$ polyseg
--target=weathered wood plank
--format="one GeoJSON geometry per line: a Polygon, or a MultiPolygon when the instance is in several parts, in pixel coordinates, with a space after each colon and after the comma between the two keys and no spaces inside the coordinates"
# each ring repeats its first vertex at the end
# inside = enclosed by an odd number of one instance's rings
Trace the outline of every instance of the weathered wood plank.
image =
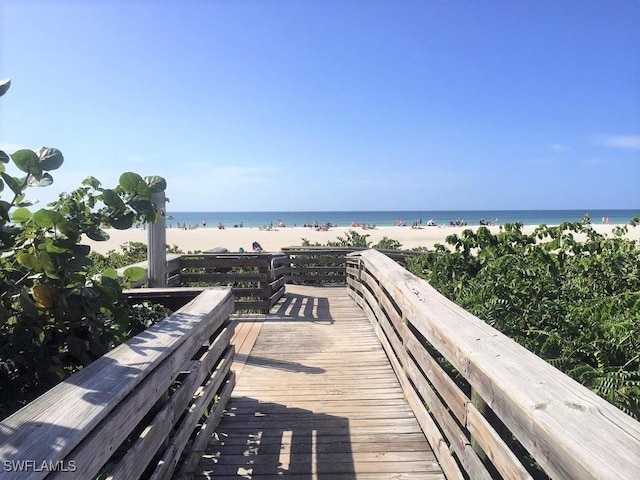
{"type": "MultiPolygon", "coordinates": [[[[208,351],[198,362],[194,362],[194,369],[185,379],[134,444],[129,450],[112,474],[113,478],[137,478],[141,475],[164,441],[169,438],[172,429],[178,430],[178,435],[190,435],[195,426],[183,420],[177,428],[176,424],[182,413],[186,410],[203,381],[207,376],[211,376],[213,380],[209,380],[212,384],[213,391],[207,395],[213,395],[217,390],[228,370],[233,357],[233,352],[230,348],[221,361],[220,356],[229,344],[230,330],[229,332],[209,347],[208,351]],[[218,367],[211,373],[216,363],[220,363],[218,367]]],[[[177,452],[182,450],[183,442],[177,437],[171,439],[171,445],[178,445],[173,450],[177,452]]],[[[192,415],[193,409],[189,408],[187,416],[192,415]]],[[[202,401],[203,395],[197,400],[202,401]]]]}
{"type": "MultiPolygon", "coordinates": [[[[97,424],[112,410],[146,377],[147,373],[155,368],[184,342],[203,341],[207,329],[206,322],[200,322],[204,318],[211,318],[211,304],[228,304],[219,311],[221,316],[228,315],[232,310],[233,301],[228,290],[208,290],[179,311],[149,329],[143,334],[116,348],[61,384],[55,387],[30,404],[29,408],[21,410],[2,421],[0,431],[0,457],[4,460],[37,459],[54,462],[63,458],[86,437],[97,424]],[[184,335],[189,330],[195,331],[192,336],[184,335]]],[[[184,352],[185,358],[175,360],[186,364],[188,352],[184,352]]],[[[32,472],[32,477],[40,477],[42,472],[32,472]]]]}
{"type": "MultiPolygon", "coordinates": [[[[371,278],[384,287],[412,326],[457,369],[552,478],[573,479],[618,479],[635,477],[640,456],[640,423],[631,418],[477,318],[447,300],[426,283],[402,269],[392,261],[374,251],[358,253],[359,261],[348,260],[348,285],[361,305],[365,302],[365,290],[356,279],[371,278]]],[[[479,418],[467,419],[467,428],[474,428],[484,442],[490,442],[493,434],[489,430],[481,432],[479,418]]],[[[456,416],[462,415],[458,404],[456,416]]]]}
{"type": "MultiPolygon", "coordinates": [[[[393,474],[385,473],[367,473],[365,477],[359,476],[365,480],[441,480],[442,476],[440,472],[435,473],[425,472],[416,472],[412,473],[393,474]]],[[[272,473],[264,475],[259,472],[254,472],[240,468],[239,467],[238,471],[230,475],[222,475],[210,476],[210,472],[204,472],[195,477],[198,480],[206,479],[225,480],[236,480],[239,478],[249,478],[257,480],[270,480],[274,478],[272,473]]],[[[305,474],[303,478],[310,480],[354,480],[354,473],[333,473],[323,472],[319,474],[316,472],[305,474]]]]}
{"type": "Polygon", "coordinates": [[[314,282],[318,283],[333,282],[339,283],[344,281],[345,276],[340,271],[336,271],[334,275],[309,274],[305,274],[304,272],[297,273],[296,271],[292,271],[290,275],[291,282],[314,282]]]}
{"type": "Polygon", "coordinates": [[[468,412],[466,416],[468,420],[468,427],[471,433],[482,449],[491,460],[496,469],[504,478],[524,480],[531,480],[532,477],[517,457],[509,448],[504,441],[495,431],[487,421],[475,408],[470,402],[467,405],[468,412]]]}
{"type": "Polygon", "coordinates": [[[201,462],[199,478],[231,478],[246,470],[248,478],[273,478],[277,475],[288,475],[293,478],[378,478],[401,478],[443,479],[443,475],[412,411],[407,404],[399,384],[368,320],[361,310],[348,296],[345,287],[309,287],[288,285],[286,294],[264,319],[250,355],[246,358],[231,399],[201,462]]]}
{"type": "Polygon", "coordinates": [[[191,273],[183,272],[180,277],[184,283],[192,283],[201,282],[213,284],[226,284],[236,282],[267,282],[270,280],[268,272],[262,273],[219,273],[215,272],[191,273]]]}
{"type": "Polygon", "coordinates": [[[226,255],[214,254],[207,254],[203,255],[198,254],[184,255],[181,258],[181,268],[232,268],[236,267],[249,268],[268,267],[271,262],[271,254],[265,254],[261,255],[257,254],[230,254],[226,255]]]}
{"type": "MultiPolygon", "coordinates": [[[[168,479],[173,474],[182,453],[191,435],[196,429],[197,423],[202,417],[206,408],[214,402],[214,397],[220,390],[222,385],[230,380],[229,374],[231,364],[233,360],[233,349],[229,349],[229,354],[222,359],[205,384],[200,389],[200,394],[195,397],[195,399],[180,421],[175,433],[169,445],[150,478],[153,480],[168,479]]],[[[235,375],[231,372],[231,376],[235,375]]]]}
{"type": "Polygon", "coordinates": [[[237,373],[241,371],[249,355],[262,326],[264,315],[241,315],[232,318],[235,326],[235,333],[230,342],[235,346],[236,354],[231,369],[237,373]]]}
{"type": "Polygon", "coordinates": [[[230,397],[236,380],[236,376],[234,372],[230,372],[227,382],[223,389],[221,390],[219,398],[214,408],[209,414],[201,429],[197,433],[189,450],[186,454],[179,472],[173,477],[181,479],[192,479],[196,472],[195,470],[199,463],[205,448],[211,437],[215,428],[218,424],[230,397]]]}
{"type": "MultiPolygon", "coordinates": [[[[213,289],[205,291],[180,310],[113,350],[2,422],[0,426],[0,458],[4,462],[32,460],[40,465],[64,461],[67,466],[72,463],[77,467],[73,472],[66,468],[52,473],[49,478],[92,478],[122,442],[134,429],[181,372],[194,367],[201,378],[209,373],[196,368],[212,363],[206,359],[206,354],[217,355],[228,345],[231,334],[225,326],[233,309],[233,299],[228,289],[213,289]],[[205,341],[213,342],[198,362],[191,361],[205,341]]],[[[24,472],[21,478],[41,478],[49,473],[46,469],[34,468],[24,472]]],[[[183,395],[180,403],[184,405],[191,400],[183,395]]]]}

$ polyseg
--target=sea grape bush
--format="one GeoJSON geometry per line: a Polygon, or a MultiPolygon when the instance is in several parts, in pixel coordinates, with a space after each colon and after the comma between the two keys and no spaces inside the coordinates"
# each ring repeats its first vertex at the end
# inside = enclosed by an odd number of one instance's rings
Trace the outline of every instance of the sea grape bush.
{"type": "Polygon", "coordinates": [[[368,234],[360,234],[354,230],[348,230],[345,237],[338,236],[335,241],[329,241],[324,245],[317,242],[313,246],[308,239],[304,238],[301,238],[302,246],[312,246],[346,247],[357,247],[381,249],[390,249],[397,250],[401,248],[402,244],[396,240],[383,237],[378,243],[374,245],[367,239],[371,236],[368,234]]]}
{"type": "MultiPolygon", "coordinates": [[[[110,269],[116,269],[124,267],[147,260],[147,244],[140,242],[125,242],[120,246],[120,250],[110,250],[104,255],[94,252],[89,253],[89,258],[92,264],[89,270],[90,274],[97,275],[101,274],[110,269]]],[[[177,246],[173,245],[167,248],[167,253],[179,254],[184,253],[177,246]]]]}
{"type": "MultiPolygon", "coordinates": [[[[109,237],[102,227],[106,225],[119,229],[130,228],[135,221],[154,222],[157,214],[151,198],[151,193],[164,191],[166,184],[162,177],[145,177],[129,172],[122,174],[115,189],[104,188],[96,178],[87,178],[75,192],[61,194],[59,199],[43,208],[34,211],[26,193],[30,188],[47,186],[54,182],[50,172],[62,166],[64,159],[59,149],[43,147],[37,151],[22,149],[10,154],[0,151],[0,400],[0,418],[123,341],[131,332],[129,309],[123,297],[121,285],[113,271],[95,277],[91,272],[90,246],[81,244],[83,235],[96,240],[105,240],[109,237]],[[9,174],[8,167],[15,167],[19,174],[9,174]]],[[[145,271],[131,268],[124,275],[134,282],[145,271]]],[[[10,82],[0,82],[0,96],[6,92],[10,82]]]]}
{"type": "Polygon", "coordinates": [[[445,245],[437,245],[434,250],[407,260],[408,268],[415,274],[424,278],[448,298],[501,331],[635,418],[640,419],[640,248],[637,241],[626,239],[625,234],[640,223],[640,217],[635,217],[628,226],[616,229],[611,237],[602,236],[590,224],[587,217],[582,222],[566,223],[556,227],[540,226],[531,234],[523,234],[522,224],[506,224],[495,234],[485,227],[448,236],[445,245]]]}

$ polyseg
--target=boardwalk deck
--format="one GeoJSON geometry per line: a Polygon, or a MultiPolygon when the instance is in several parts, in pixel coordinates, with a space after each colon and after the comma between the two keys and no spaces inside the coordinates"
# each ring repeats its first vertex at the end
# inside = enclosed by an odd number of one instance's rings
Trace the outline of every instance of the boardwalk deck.
{"type": "Polygon", "coordinates": [[[234,369],[240,374],[226,412],[200,463],[196,479],[266,479],[284,476],[299,479],[353,480],[368,479],[444,479],[443,474],[412,412],[404,398],[399,384],[368,320],[343,287],[315,287],[287,286],[287,293],[268,315],[246,315],[239,317],[235,342],[237,353],[234,369]]]}

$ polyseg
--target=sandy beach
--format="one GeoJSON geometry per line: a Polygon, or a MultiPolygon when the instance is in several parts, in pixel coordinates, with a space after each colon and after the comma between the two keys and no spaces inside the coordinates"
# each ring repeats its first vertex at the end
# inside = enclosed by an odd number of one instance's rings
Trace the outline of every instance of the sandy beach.
{"type": "MultiPolygon", "coordinates": [[[[269,230],[248,227],[219,229],[215,228],[197,228],[186,230],[175,228],[167,228],[166,233],[166,245],[179,247],[183,252],[205,251],[217,247],[222,247],[232,252],[237,252],[241,247],[247,252],[251,251],[253,242],[258,242],[266,252],[278,252],[282,247],[300,246],[304,237],[313,244],[317,242],[324,244],[329,241],[334,241],[339,237],[345,238],[349,230],[353,230],[362,235],[369,235],[368,240],[375,244],[385,237],[399,241],[404,249],[419,247],[433,248],[436,243],[445,243],[445,238],[452,233],[461,233],[465,228],[477,229],[479,226],[455,227],[447,226],[414,228],[408,227],[377,227],[373,229],[346,227],[333,227],[326,231],[317,231],[311,228],[299,227],[288,227],[269,230]]],[[[99,242],[86,239],[82,242],[90,245],[93,251],[104,254],[111,250],[119,251],[122,244],[128,242],[140,242],[148,244],[148,230],[133,228],[125,231],[112,229],[106,230],[111,238],[107,241],[99,242]]],[[[615,225],[607,225],[595,224],[594,229],[601,233],[610,235],[615,225]]],[[[627,237],[636,240],[640,240],[640,227],[630,227],[627,237]]],[[[537,226],[525,226],[523,230],[526,234],[532,232],[537,226]]],[[[498,225],[489,228],[494,232],[500,231],[498,225]]]]}

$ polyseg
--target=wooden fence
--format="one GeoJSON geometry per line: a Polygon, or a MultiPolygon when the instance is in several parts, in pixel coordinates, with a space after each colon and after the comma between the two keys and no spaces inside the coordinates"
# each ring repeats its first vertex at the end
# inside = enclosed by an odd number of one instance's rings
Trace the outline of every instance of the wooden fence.
{"type": "Polygon", "coordinates": [[[640,479],[640,423],[627,415],[485,323],[443,297],[425,281],[416,277],[379,252],[370,250],[350,255],[347,262],[347,282],[350,294],[369,316],[427,438],[431,444],[448,479],[530,479],[539,477],[529,464],[534,460],[549,477],[556,479],[595,480],[640,479]]]}
{"type": "MultiPolygon", "coordinates": [[[[346,283],[346,256],[353,252],[367,250],[363,247],[304,247],[291,247],[283,248],[282,252],[288,256],[290,267],[286,283],[301,284],[346,283]]],[[[420,254],[421,252],[397,250],[379,250],[384,254],[398,262],[402,263],[406,257],[420,254]]]]}
{"type": "MultiPolygon", "coordinates": [[[[268,312],[284,293],[285,283],[306,284],[345,283],[346,257],[349,253],[366,250],[362,247],[288,247],[277,253],[233,253],[213,250],[197,254],[166,254],[166,263],[164,285],[171,287],[188,287],[227,286],[231,288],[236,302],[236,310],[268,312]]],[[[402,264],[407,257],[419,255],[420,251],[392,250],[380,250],[381,252],[402,264]]],[[[147,276],[131,287],[141,287],[147,284],[147,276]]],[[[149,262],[145,261],[129,266],[138,266],[147,269],[149,262]]],[[[118,270],[120,274],[128,267],[124,267],[118,270]]],[[[173,295],[180,295],[176,289],[173,295]]]]}
{"type": "Polygon", "coordinates": [[[97,474],[104,478],[139,478],[142,474],[151,479],[188,477],[191,470],[195,468],[235,384],[235,378],[230,368],[235,352],[230,344],[233,327],[229,319],[234,307],[230,289],[210,289],[204,291],[188,304],[165,319],[108,353],[0,423],[0,478],[94,478],[97,474]]]}
{"type": "Polygon", "coordinates": [[[284,293],[284,289],[288,267],[288,260],[287,255],[263,253],[246,253],[242,254],[226,253],[204,253],[183,255],[167,269],[173,280],[171,284],[177,284],[183,286],[227,286],[231,288],[236,302],[236,311],[256,310],[267,313],[284,293]]]}
{"type": "MultiPolygon", "coordinates": [[[[365,249],[354,247],[289,247],[282,249],[282,253],[249,253],[205,252],[197,254],[167,255],[166,270],[166,285],[172,287],[191,287],[226,286],[231,288],[234,296],[237,311],[259,311],[265,313],[283,296],[286,283],[306,284],[345,283],[346,257],[349,253],[365,249]]],[[[382,252],[397,261],[403,262],[406,257],[420,254],[416,251],[384,250],[382,252]]],[[[146,268],[147,261],[135,265],[146,268]]],[[[175,290],[172,295],[180,295],[179,290],[175,290]]],[[[143,286],[144,280],[135,285],[143,286]]],[[[152,296],[153,292],[146,292],[152,296]]]]}

